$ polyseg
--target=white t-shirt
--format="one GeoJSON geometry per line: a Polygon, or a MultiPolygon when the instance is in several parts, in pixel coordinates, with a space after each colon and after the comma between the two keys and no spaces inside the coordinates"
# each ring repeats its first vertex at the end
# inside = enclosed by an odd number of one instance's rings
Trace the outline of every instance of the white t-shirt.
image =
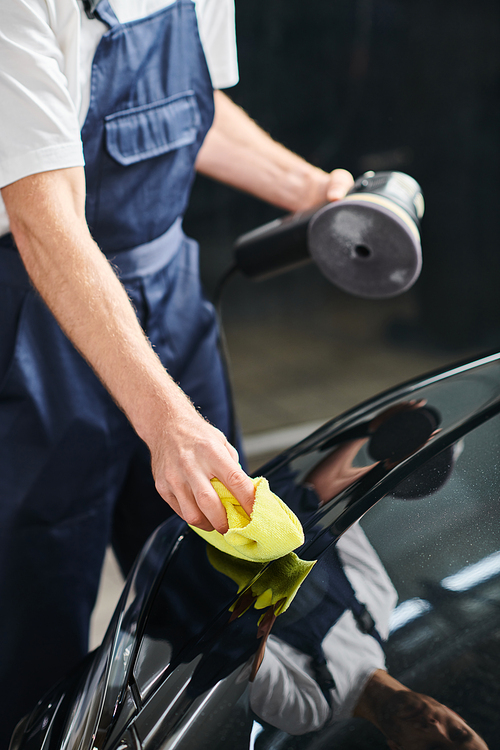
{"type": "MultiPolygon", "coordinates": [[[[91,65],[96,48],[107,26],[97,19],[87,19],[80,0],[10,0],[2,3],[0,33],[0,188],[30,174],[56,169],[84,165],[80,132],[89,106],[91,65]]],[[[236,84],[238,80],[234,16],[234,0],[195,0],[200,35],[214,88],[226,88],[236,84]]],[[[119,22],[125,22],[144,17],[170,4],[175,0],[109,0],[119,22]]],[[[0,197],[0,236],[9,231],[9,221],[0,197]]]]}
{"type": "MultiPolygon", "coordinates": [[[[351,612],[347,610],[328,632],[322,645],[326,660],[336,684],[335,689],[331,691],[332,708],[328,703],[314,678],[310,665],[310,657],[275,636],[270,635],[262,664],[251,687],[250,704],[257,716],[289,734],[298,735],[318,730],[328,722],[350,718],[368,680],[376,670],[385,668],[385,656],[377,639],[360,631],[351,612]]],[[[379,558],[360,526],[356,524],[340,538],[337,547],[345,572],[355,591],[358,600],[366,605],[382,638],[386,638],[389,631],[389,619],[397,600],[397,594],[379,558]]]]}

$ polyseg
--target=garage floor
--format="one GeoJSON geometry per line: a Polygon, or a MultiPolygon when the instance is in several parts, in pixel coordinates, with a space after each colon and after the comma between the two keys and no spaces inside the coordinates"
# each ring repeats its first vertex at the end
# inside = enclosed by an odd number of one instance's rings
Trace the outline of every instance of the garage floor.
{"type": "MultiPolygon", "coordinates": [[[[294,271],[285,282],[270,281],[256,284],[237,278],[223,296],[223,314],[237,411],[246,446],[250,468],[253,472],[266,460],[308,434],[320,424],[378,393],[393,386],[476,353],[468,351],[441,351],[422,347],[404,337],[400,323],[412,319],[415,314],[415,300],[411,292],[392,300],[374,301],[362,300],[343,294],[316,277],[313,270],[301,277],[294,271]],[[393,334],[397,326],[397,341],[393,334]]],[[[113,557],[110,552],[106,559],[99,596],[92,623],[91,648],[95,647],[100,641],[120,593],[122,581],[113,557]]]]}

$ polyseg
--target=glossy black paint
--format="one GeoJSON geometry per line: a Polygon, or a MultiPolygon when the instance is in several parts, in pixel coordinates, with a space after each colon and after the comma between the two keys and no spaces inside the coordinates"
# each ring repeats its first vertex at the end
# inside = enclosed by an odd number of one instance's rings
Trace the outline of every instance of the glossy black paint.
{"type": "MultiPolygon", "coordinates": [[[[498,715],[500,648],[500,355],[496,354],[400,386],[327,423],[307,438],[261,468],[274,490],[301,516],[307,540],[297,554],[304,559],[319,559],[317,571],[326,570],[332,545],[358,520],[399,594],[385,651],[388,672],[415,691],[432,695],[459,713],[495,748],[498,715]],[[396,413],[413,413],[420,409],[431,426],[416,434],[410,455],[395,457],[397,446],[387,448],[387,458],[374,459],[374,438],[396,413]],[[413,490],[424,486],[411,500],[413,490]]],[[[274,727],[251,710],[249,674],[259,645],[258,622],[261,613],[252,608],[232,622],[230,608],[240,598],[234,581],[214,568],[207,557],[205,543],[176,517],[159,527],[146,546],[130,576],[101,647],[88,657],[77,671],[45,697],[16,733],[11,750],[155,750],[175,748],[200,750],[256,748],[260,750],[387,747],[378,729],[359,718],[292,735],[274,727]]],[[[313,579],[307,579],[286,617],[300,617],[300,596],[306,596],[313,579]]],[[[255,581],[274,564],[255,565],[255,581]]]]}

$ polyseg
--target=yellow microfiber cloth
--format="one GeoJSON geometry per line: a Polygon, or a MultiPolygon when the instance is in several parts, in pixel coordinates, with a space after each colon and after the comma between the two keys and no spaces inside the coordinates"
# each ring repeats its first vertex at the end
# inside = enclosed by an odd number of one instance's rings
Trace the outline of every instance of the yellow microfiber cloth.
{"type": "Polygon", "coordinates": [[[238,594],[251,584],[249,590],[230,608],[237,616],[241,615],[253,604],[256,609],[263,609],[272,605],[276,616],[287,610],[300,586],[316,562],[302,560],[293,552],[273,562],[268,566],[260,577],[253,581],[263,568],[263,564],[235,558],[209,546],[207,550],[208,559],[215,569],[231,578],[238,586],[238,594]]]}
{"type": "Polygon", "coordinates": [[[304,535],[300,521],[281,499],[271,491],[267,479],[259,477],[253,479],[255,487],[255,501],[250,517],[236,499],[218,479],[214,478],[211,482],[217,492],[226,511],[229,529],[224,535],[216,531],[207,532],[195,527],[190,527],[213,546],[226,553],[244,560],[259,562],[265,562],[283,557],[304,543],[304,535]]]}

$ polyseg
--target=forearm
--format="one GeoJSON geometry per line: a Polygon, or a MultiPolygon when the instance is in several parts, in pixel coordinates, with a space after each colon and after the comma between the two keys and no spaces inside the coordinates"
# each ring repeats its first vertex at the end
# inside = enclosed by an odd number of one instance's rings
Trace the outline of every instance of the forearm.
{"type": "MultiPolygon", "coordinates": [[[[143,438],[148,439],[147,404],[138,409],[136,396],[139,384],[147,402],[148,394],[157,402],[161,395],[173,396],[175,387],[145,338],[124,289],[88,231],[83,212],[84,186],[81,170],[75,169],[40,174],[9,186],[2,191],[9,211],[12,231],[30,278],[70,339],[88,361],[143,438]]],[[[168,402],[164,409],[168,415],[168,402]]]]}
{"type": "Polygon", "coordinates": [[[266,133],[239,107],[220,91],[215,91],[214,95],[215,101],[215,115],[214,122],[199,153],[195,168],[201,173],[249,193],[272,204],[290,211],[303,210],[340,197],[345,193],[352,181],[351,175],[343,170],[335,170],[332,189],[332,175],[312,165],[274,140],[266,133]]]}

